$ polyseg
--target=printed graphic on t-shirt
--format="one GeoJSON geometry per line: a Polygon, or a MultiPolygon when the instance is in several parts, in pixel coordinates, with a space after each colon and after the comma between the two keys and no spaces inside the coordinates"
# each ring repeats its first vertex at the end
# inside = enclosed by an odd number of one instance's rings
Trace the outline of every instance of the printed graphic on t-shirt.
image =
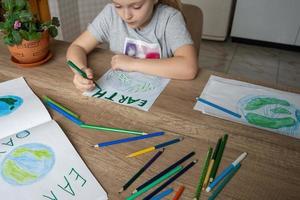
{"type": "Polygon", "coordinates": [[[158,59],[161,58],[161,49],[159,44],[157,43],[147,43],[143,41],[139,40],[132,39],[130,38],[126,38],[125,40],[123,53],[129,56],[140,58],[154,59],[158,59]]]}

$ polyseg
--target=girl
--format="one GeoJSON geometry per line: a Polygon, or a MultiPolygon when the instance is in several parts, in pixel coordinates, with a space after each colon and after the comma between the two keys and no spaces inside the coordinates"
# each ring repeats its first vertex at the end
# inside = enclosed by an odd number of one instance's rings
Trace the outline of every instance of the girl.
{"type": "Polygon", "coordinates": [[[79,90],[84,91],[92,90],[95,86],[92,80],[93,76],[92,70],[87,67],[87,55],[100,43],[105,42],[109,43],[110,50],[118,54],[113,56],[111,62],[111,66],[113,70],[134,71],[168,78],[179,79],[193,79],[196,75],[198,70],[197,57],[190,34],[186,27],[184,19],[180,11],[181,5],[180,0],[112,0],[93,21],[88,27],[87,31],[83,33],[72,43],[67,52],[67,59],[72,61],[84,71],[86,72],[89,79],[85,79],[75,72],[73,81],[75,85],[79,90]],[[134,56],[141,54],[145,56],[134,56]]]}

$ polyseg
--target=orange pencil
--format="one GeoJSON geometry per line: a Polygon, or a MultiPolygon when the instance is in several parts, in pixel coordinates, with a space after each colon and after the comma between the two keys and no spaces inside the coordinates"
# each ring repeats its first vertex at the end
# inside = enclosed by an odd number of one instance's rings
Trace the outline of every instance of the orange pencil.
{"type": "Polygon", "coordinates": [[[175,195],[172,200],[178,200],[182,194],[185,188],[183,185],[181,185],[175,195]]]}

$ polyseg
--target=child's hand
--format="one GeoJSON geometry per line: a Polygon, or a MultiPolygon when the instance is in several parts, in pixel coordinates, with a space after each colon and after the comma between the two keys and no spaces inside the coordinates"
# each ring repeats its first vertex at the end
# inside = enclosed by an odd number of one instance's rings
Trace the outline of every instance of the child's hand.
{"type": "Polygon", "coordinates": [[[83,68],[82,71],[84,71],[87,75],[88,79],[83,78],[80,74],[76,73],[75,74],[73,80],[73,82],[76,88],[83,92],[86,91],[90,91],[94,89],[95,85],[92,80],[93,78],[93,74],[92,69],[88,68],[83,68]]]}
{"type": "Polygon", "coordinates": [[[116,70],[119,69],[117,70],[128,71],[134,71],[132,65],[133,67],[133,63],[135,60],[135,58],[125,55],[116,55],[112,57],[111,64],[112,69],[116,70]]]}

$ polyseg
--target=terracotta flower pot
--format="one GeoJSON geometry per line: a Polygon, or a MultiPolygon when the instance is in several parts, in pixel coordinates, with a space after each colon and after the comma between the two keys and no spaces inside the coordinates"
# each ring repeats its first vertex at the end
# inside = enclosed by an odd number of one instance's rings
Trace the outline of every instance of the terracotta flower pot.
{"type": "Polygon", "coordinates": [[[49,51],[49,35],[46,31],[42,33],[42,38],[39,40],[35,41],[31,41],[23,40],[21,44],[12,46],[8,46],[8,48],[12,56],[20,63],[28,64],[30,63],[34,63],[38,62],[42,60],[48,55],[49,51]]]}

